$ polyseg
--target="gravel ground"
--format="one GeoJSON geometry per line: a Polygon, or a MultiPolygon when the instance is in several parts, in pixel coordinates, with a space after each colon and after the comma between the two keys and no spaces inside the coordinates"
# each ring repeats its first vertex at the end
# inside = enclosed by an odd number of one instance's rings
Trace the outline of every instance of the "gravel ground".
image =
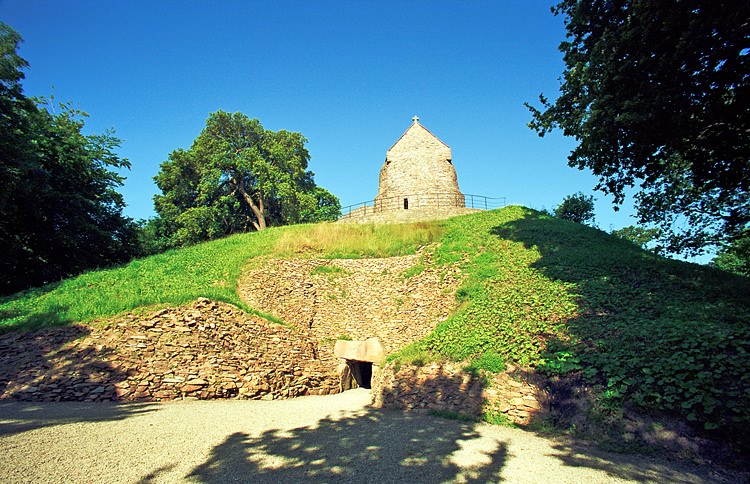
{"type": "Polygon", "coordinates": [[[545,439],[523,430],[368,408],[369,391],[360,389],[331,396],[301,398],[281,401],[183,401],[160,404],[0,403],[0,482],[301,482],[428,482],[531,482],[580,483],[640,481],[667,482],[726,482],[727,476],[707,469],[635,456],[601,453],[545,439]]]}

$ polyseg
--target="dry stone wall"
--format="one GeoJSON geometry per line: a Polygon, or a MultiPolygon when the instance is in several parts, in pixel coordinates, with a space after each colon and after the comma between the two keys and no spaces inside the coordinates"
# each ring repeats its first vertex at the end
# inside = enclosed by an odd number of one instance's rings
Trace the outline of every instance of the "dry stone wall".
{"type": "Polygon", "coordinates": [[[464,370],[458,363],[444,363],[422,366],[406,365],[399,367],[392,364],[386,365],[373,383],[373,404],[377,407],[394,408],[409,411],[440,411],[453,412],[478,417],[485,413],[504,415],[508,420],[521,425],[526,425],[547,406],[548,399],[542,383],[529,380],[523,373],[511,368],[505,373],[484,375],[489,380],[486,388],[482,377],[464,370]]]}
{"type": "Polygon", "coordinates": [[[461,274],[458,264],[442,267],[435,266],[427,249],[418,254],[400,257],[369,259],[339,259],[329,260],[315,259],[269,260],[249,270],[240,283],[240,292],[244,300],[252,307],[275,316],[287,323],[308,332],[318,344],[318,357],[323,361],[334,361],[333,348],[336,339],[343,337],[359,341],[378,336],[387,355],[429,334],[438,323],[446,319],[456,306],[455,293],[461,282],[461,274]]]}
{"type": "Polygon", "coordinates": [[[160,310],[143,315],[129,314],[102,328],[103,321],[90,326],[77,325],[45,329],[29,333],[15,332],[0,335],[0,399],[15,399],[35,401],[160,401],[182,398],[206,399],[219,398],[273,399],[339,392],[339,377],[333,369],[316,358],[315,346],[305,332],[249,315],[231,305],[200,299],[191,305],[160,310]]]}

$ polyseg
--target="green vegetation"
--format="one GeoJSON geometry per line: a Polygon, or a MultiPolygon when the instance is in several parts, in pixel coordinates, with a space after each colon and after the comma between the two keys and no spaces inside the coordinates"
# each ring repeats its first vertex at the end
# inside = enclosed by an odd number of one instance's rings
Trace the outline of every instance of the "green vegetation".
{"type": "Polygon", "coordinates": [[[554,208],[554,215],[562,219],[582,224],[586,224],[593,225],[595,220],[595,213],[594,206],[595,198],[592,196],[587,197],[581,191],[564,198],[560,205],[554,208]]]}
{"type": "Polygon", "coordinates": [[[350,272],[338,266],[321,265],[313,268],[310,272],[311,275],[320,275],[325,276],[329,278],[334,278],[342,276],[350,275],[350,272]]]}
{"type": "Polygon", "coordinates": [[[188,245],[250,230],[259,231],[271,226],[336,220],[340,214],[339,199],[315,184],[312,172],[307,169],[310,156],[305,146],[307,140],[299,133],[282,130],[277,132],[264,129],[259,121],[238,112],[232,113],[218,111],[210,114],[205,127],[188,150],[180,149],[174,150],[163,164],[155,180],[162,194],[155,196],[155,207],[158,217],[148,222],[143,229],[144,245],[154,250],[188,245]]]}
{"type": "Polygon", "coordinates": [[[750,229],[742,237],[720,248],[716,257],[712,260],[711,265],[720,269],[740,275],[750,277],[750,229]]]}
{"type": "Polygon", "coordinates": [[[466,369],[473,372],[478,372],[478,370],[484,370],[493,373],[499,373],[504,371],[506,367],[505,363],[506,363],[504,356],[492,350],[489,350],[472,360],[470,364],[466,369]]]}
{"type": "Polygon", "coordinates": [[[401,275],[404,279],[408,279],[412,277],[416,276],[422,273],[426,268],[423,262],[420,262],[415,265],[403,271],[401,275]]]}
{"type": "Polygon", "coordinates": [[[552,103],[540,94],[541,109],[528,105],[534,119],[528,125],[541,136],[556,128],[577,142],[568,159],[569,166],[588,170],[599,179],[596,188],[614,197],[615,204],[622,204],[629,189],[635,201],[640,225],[659,227],[659,243],[672,252],[697,252],[717,244],[731,244],[748,230],[750,218],[750,139],[746,130],[750,123],[750,110],[746,109],[750,66],[747,53],[747,23],[726,12],[736,12],[737,2],[730,0],[694,0],[689,2],[560,0],[552,11],[564,17],[566,34],[559,46],[565,65],[560,84],[560,93],[552,103]]]}
{"type": "Polygon", "coordinates": [[[407,225],[331,225],[293,226],[234,236],[138,260],[117,269],[97,271],[0,300],[0,325],[6,328],[21,328],[102,318],[141,306],[183,303],[202,296],[244,306],[234,291],[243,266],[253,257],[384,257],[412,253],[428,243],[439,242],[433,257],[438,264],[460,263],[466,278],[458,293],[460,308],[426,338],[387,358],[398,365],[448,359],[467,363],[474,370],[501,371],[508,361],[552,375],[582,374],[595,389],[597,408],[616,410],[628,405],[678,414],[707,428],[742,429],[750,422],[750,279],[711,268],[662,258],[627,241],[594,229],[520,207],[509,208],[454,218],[444,222],[407,225]]]}
{"type": "MultiPolygon", "coordinates": [[[[0,330],[25,329],[78,322],[88,322],[145,306],[188,303],[198,297],[205,297],[233,304],[246,310],[250,310],[238,297],[236,287],[243,267],[253,258],[271,254],[282,257],[310,256],[328,258],[357,257],[386,257],[413,253],[420,247],[438,240],[444,231],[440,225],[419,223],[412,225],[339,225],[327,224],[280,227],[257,232],[236,235],[136,260],[121,267],[90,272],[56,283],[33,289],[0,299],[0,330]]],[[[327,269],[335,272],[337,268],[331,267],[327,269]]]]}
{"type": "Polygon", "coordinates": [[[138,252],[137,226],[121,213],[125,205],[122,195],[116,191],[124,182],[121,173],[130,167],[130,162],[117,154],[120,142],[111,130],[95,135],[85,124],[86,113],[73,108],[71,104],[57,104],[51,100],[29,98],[24,95],[21,83],[28,63],[17,54],[22,39],[20,35],[0,21],[0,295],[5,295],[82,272],[89,269],[127,261],[138,252]]]}
{"type": "Polygon", "coordinates": [[[515,423],[505,414],[501,412],[497,411],[490,410],[486,410],[482,413],[481,420],[493,425],[499,425],[509,427],[516,427],[515,423]]]}
{"type": "Polygon", "coordinates": [[[366,257],[386,257],[412,254],[418,248],[440,240],[445,230],[441,223],[421,223],[411,224],[389,224],[385,225],[363,224],[320,224],[312,226],[291,226],[282,232],[275,247],[276,254],[285,257],[357,258],[366,257]]]}
{"type": "Polygon", "coordinates": [[[184,304],[200,296],[230,303],[246,309],[236,292],[237,281],[242,267],[249,258],[269,253],[279,233],[279,228],[262,232],[239,235],[178,250],[174,250],[134,261],[122,267],[90,272],[57,283],[26,291],[0,300],[0,329],[24,328],[89,321],[110,316],[139,307],[160,304],[184,304]]]}
{"type": "Polygon", "coordinates": [[[479,359],[488,352],[494,352],[511,361],[557,375],[581,370],[591,383],[598,386],[603,405],[619,407],[628,402],[653,411],[671,411],[708,428],[748,426],[750,416],[750,280],[692,264],[662,258],[594,228],[582,226],[519,207],[509,207],[502,210],[450,219],[435,258],[443,263],[461,261],[462,253],[469,256],[462,264],[468,279],[458,294],[464,306],[426,338],[391,356],[390,361],[422,363],[443,358],[466,361],[479,359]]]}

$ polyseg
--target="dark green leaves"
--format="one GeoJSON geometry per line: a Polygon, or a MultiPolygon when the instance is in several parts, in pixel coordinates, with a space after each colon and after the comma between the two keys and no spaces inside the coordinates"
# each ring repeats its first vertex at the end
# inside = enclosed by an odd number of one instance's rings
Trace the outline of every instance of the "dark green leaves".
{"type": "Polygon", "coordinates": [[[312,172],[307,170],[309,157],[305,144],[307,140],[299,133],[284,131],[275,132],[264,129],[257,119],[251,119],[244,114],[219,111],[210,115],[204,128],[189,150],[179,149],[171,153],[155,179],[163,194],[155,196],[155,207],[159,217],[148,224],[147,228],[157,240],[149,245],[156,247],[175,247],[249,230],[262,230],[269,225],[335,220],[340,214],[340,204],[337,198],[322,188],[315,185],[312,172]]]}
{"type": "Polygon", "coordinates": [[[591,170],[600,179],[597,188],[613,196],[616,204],[623,203],[626,188],[638,185],[636,200],[640,223],[661,227],[661,243],[668,251],[694,253],[723,241],[735,240],[750,223],[750,138],[747,134],[750,118],[750,57],[747,53],[750,32],[750,7],[726,0],[688,0],[674,3],[639,0],[563,0],[553,11],[566,17],[567,40],[559,45],[566,65],[558,98],[552,103],[541,97],[542,110],[529,105],[533,118],[529,126],[541,135],[558,128],[567,136],[575,137],[578,144],[569,157],[570,166],[591,170]]]}
{"type": "Polygon", "coordinates": [[[130,168],[129,162],[117,154],[120,142],[111,132],[83,135],[85,113],[74,109],[68,104],[53,106],[51,101],[40,99],[37,104],[23,95],[20,83],[24,76],[21,70],[28,64],[16,54],[21,37],[5,24],[0,23],[0,188],[0,295],[56,280],[92,268],[127,260],[137,252],[136,226],[121,213],[125,203],[117,189],[124,179],[115,169],[130,168]]]}
{"type": "Polygon", "coordinates": [[[578,192],[564,198],[561,204],[554,208],[554,213],[556,217],[582,224],[593,223],[595,218],[594,205],[595,200],[593,196],[586,197],[583,193],[578,192]]]}

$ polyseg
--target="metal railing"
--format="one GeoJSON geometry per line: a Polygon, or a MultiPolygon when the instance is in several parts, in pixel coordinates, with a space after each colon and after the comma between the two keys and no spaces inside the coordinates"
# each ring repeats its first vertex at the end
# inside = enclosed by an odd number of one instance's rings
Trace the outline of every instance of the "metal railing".
{"type": "Polygon", "coordinates": [[[488,197],[479,195],[447,193],[428,193],[426,194],[407,194],[391,197],[380,198],[342,207],[340,219],[363,217],[372,214],[404,210],[426,208],[457,207],[484,210],[490,210],[506,206],[506,197],[488,197]]]}

